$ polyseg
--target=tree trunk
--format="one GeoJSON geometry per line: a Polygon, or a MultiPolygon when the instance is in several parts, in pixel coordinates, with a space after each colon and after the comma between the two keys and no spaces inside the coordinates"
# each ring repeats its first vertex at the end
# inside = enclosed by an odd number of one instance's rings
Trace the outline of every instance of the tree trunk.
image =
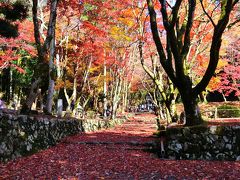
{"type": "Polygon", "coordinates": [[[198,106],[197,99],[198,95],[194,94],[192,87],[192,82],[189,76],[185,76],[183,81],[183,85],[178,88],[181,96],[182,101],[184,108],[184,116],[186,124],[184,125],[189,126],[198,125],[203,123],[203,121],[201,115],[200,110],[198,106]]]}
{"type": "Polygon", "coordinates": [[[123,87],[122,100],[122,104],[121,111],[122,113],[127,112],[125,111],[129,108],[127,106],[128,102],[127,104],[128,100],[128,96],[129,86],[127,79],[125,78],[123,83],[123,87]]]}
{"type": "Polygon", "coordinates": [[[170,119],[168,121],[168,123],[175,122],[176,122],[178,118],[176,108],[175,99],[172,100],[171,99],[168,103],[168,101],[164,102],[165,106],[166,106],[167,116],[170,116],[166,119],[170,119]]]}
{"type": "Polygon", "coordinates": [[[106,119],[107,117],[107,83],[106,79],[107,81],[106,76],[107,72],[106,65],[106,52],[104,49],[104,63],[103,67],[104,65],[103,70],[104,81],[103,84],[103,97],[104,95],[103,100],[103,119],[106,119]]]}
{"type": "Polygon", "coordinates": [[[29,113],[31,109],[31,107],[36,98],[39,94],[39,92],[38,92],[40,84],[43,84],[49,76],[46,76],[46,71],[49,67],[46,60],[47,58],[48,51],[50,46],[50,42],[52,41],[54,35],[57,13],[57,5],[59,0],[55,0],[51,1],[50,14],[48,25],[47,34],[47,36],[43,44],[41,42],[39,26],[38,11],[38,0],[33,0],[32,13],[34,28],[34,35],[36,46],[38,53],[38,57],[39,61],[37,71],[34,72],[34,76],[37,80],[31,85],[31,89],[29,94],[27,98],[22,107],[21,113],[29,113]]]}
{"type": "Polygon", "coordinates": [[[115,99],[112,103],[112,107],[111,118],[113,120],[116,118],[117,110],[118,103],[115,99]]]}
{"type": "Polygon", "coordinates": [[[115,119],[117,112],[118,105],[119,101],[121,98],[122,85],[122,81],[121,77],[118,77],[114,80],[117,82],[113,85],[115,86],[114,89],[112,101],[112,107],[111,118],[112,120],[115,119]]]}
{"type": "Polygon", "coordinates": [[[22,107],[21,112],[23,114],[29,114],[31,110],[32,105],[35,100],[37,97],[41,92],[40,90],[39,92],[39,84],[41,81],[40,77],[39,79],[38,79],[33,83],[32,84],[29,95],[28,96],[22,107]]]}
{"type": "Polygon", "coordinates": [[[238,2],[238,0],[227,0],[221,1],[221,9],[218,21],[209,16],[206,11],[201,0],[200,2],[203,10],[210,20],[214,27],[213,36],[211,42],[210,55],[210,59],[206,70],[200,82],[193,87],[192,86],[192,79],[185,73],[186,69],[183,62],[188,62],[187,56],[190,52],[190,48],[192,43],[191,31],[192,31],[195,13],[195,9],[199,7],[197,1],[188,1],[188,11],[185,15],[189,17],[184,22],[180,27],[178,15],[181,5],[186,1],[177,1],[173,7],[172,13],[169,17],[168,12],[168,7],[166,1],[160,1],[161,7],[161,11],[162,19],[159,23],[163,24],[166,31],[167,43],[165,50],[160,36],[159,35],[157,16],[157,14],[154,8],[154,4],[152,0],[147,0],[148,9],[149,11],[152,34],[159,56],[160,62],[171,80],[178,89],[181,95],[182,101],[183,101],[186,119],[186,125],[193,125],[202,123],[200,112],[196,101],[197,97],[201,92],[205,90],[216,70],[219,60],[219,54],[222,40],[222,36],[228,24],[230,15],[235,6],[238,2]]]}
{"type": "Polygon", "coordinates": [[[54,80],[56,75],[55,74],[54,64],[55,48],[55,32],[53,32],[53,39],[51,40],[50,49],[49,67],[49,80],[48,93],[47,98],[46,109],[45,109],[47,114],[52,114],[53,97],[54,93],[54,88],[55,84],[54,80]]]}
{"type": "Polygon", "coordinates": [[[203,122],[200,111],[198,104],[195,97],[191,96],[191,94],[185,93],[183,96],[181,93],[182,100],[184,107],[185,122],[186,122],[185,126],[190,126],[202,124],[203,122]]]}
{"type": "Polygon", "coordinates": [[[224,94],[225,93],[221,93],[221,94],[223,98],[224,102],[227,102],[227,100],[224,94]]]}

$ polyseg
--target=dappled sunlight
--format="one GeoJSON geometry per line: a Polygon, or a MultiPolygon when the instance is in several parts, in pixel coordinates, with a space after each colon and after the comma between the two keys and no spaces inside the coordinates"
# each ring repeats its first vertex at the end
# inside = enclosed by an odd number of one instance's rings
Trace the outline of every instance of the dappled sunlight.
{"type": "Polygon", "coordinates": [[[208,120],[208,122],[207,122],[209,126],[214,125],[222,126],[227,125],[240,125],[240,118],[220,118],[216,119],[208,120]]]}
{"type": "Polygon", "coordinates": [[[137,157],[141,157],[143,155],[139,153],[131,153],[131,156],[137,157]]]}
{"type": "Polygon", "coordinates": [[[63,165],[67,164],[67,161],[65,160],[59,160],[61,161],[57,161],[57,163],[63,165]]]}

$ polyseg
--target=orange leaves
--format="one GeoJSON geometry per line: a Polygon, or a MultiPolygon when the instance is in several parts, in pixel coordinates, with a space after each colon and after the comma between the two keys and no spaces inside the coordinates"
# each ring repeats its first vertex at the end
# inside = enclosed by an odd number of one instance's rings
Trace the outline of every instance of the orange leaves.
{"type": "Polygon", "coordinates": [[[61,79],[57,79],[55,83],[55,90],[59,90],[64,87],[66,87],[66,89],[72,89],[73,85],[73,83],[72,83],[68,80],[65,81],[65,82],[61,79]]]}
{"type": "Polygon", "coordinates": [[[91,23],[87,21],[83,21],[82,24],[82,26],[81,27],[85,29],[87,33],[88,32],[91,31],[89,32],[93,33],[98,36],[104,36],[105,35],[105,31],[104,30],[99,28],[95,26],[91,23]]]}
{"type": "Polygon", "coordinates": [[[218,77],[212,77],[207,87],[207,90],[212,91],[213,91],[217,90],[220,85],[221,81],[222,80],[218,77]]]}

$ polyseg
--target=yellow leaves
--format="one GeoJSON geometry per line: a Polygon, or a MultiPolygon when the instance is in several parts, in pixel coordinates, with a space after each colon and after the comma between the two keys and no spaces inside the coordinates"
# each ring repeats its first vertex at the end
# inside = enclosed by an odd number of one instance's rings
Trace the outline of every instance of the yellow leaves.
{"type": "Polygon", "coordinates": [[[131,41],[131,38],[128,36],[126,34],[124,29],[116,26],[113,26],[110,31],[111,36],[116,40],[129,41],[131,41]]]}
{"type": "MultiPolygon", "coordinates": [[[[220,76],[215,76],[217,77],[212,77],[206,89],[209,90],[209,91],[218,89],[219,85],[221,84],[221,80],[220,76]]],[[[229,64],[228,63],[226,59],[219,59],[219,62],[217,68],[215,72],[217,74],[222,71],[225,66],[229,64]]]]}
{"type": "Polygon", "coordinates": [[[57,79],[56,81],[55,90],[60,90],[61,88],[66,87],[66,89],[72,89],[73,85],[73,83],[68,80],[65,81],[65,82],[61,79],[57,79]]]}
{"type": "Polygon", "coordinates": [[[6,55],[5,54],[5,52],[1,50],[0,51],[0,56],[6,55]]]}
{"type": "Polygon", "coordinates": [[[111,33],[114,37],[114,35],[118,34],[120,29],[116,26],[113,26],[111,29],[111,33]]]}
{"type": "Polygon", "coordinates": [[[222,48],[220,50],[220,56],[225,56],[226,54],[226,48],[230,45],[231,41],[228,40],[230,39],[223,38],[222,42],[222,46],[221,44],[222,48]]]}
{"type": "Polygon", "coordinates": [[[122,17],[118,18],[118,20],[119,21],[128,26],[128,27],[132,27],[134,24],[134,20],[133,22],[131,18],[131,20],[127,18],[123,18],[122,17]]]}
{"type": "Polygon", "coordinates": [[[117,23],[119,25],[112,26],[110,30],[110,34],[115,40],[120,41],[130,41],[133,39],[130,37],[134,30],[135,32],[136,30],[136,19],[139,15],[141,12],[139,8],[133,8],[131,7],[129,8],[124,9],[120,12],[119,13],[117,17],[116,15],[117,23]]]}
{"type": "Polygon", "coordinates": [[[228,61],[225,59],[219,59],[218,65],[216,71],[214,72],[219,73],[227,64],[228,66],[228,61]]]}
{"type": "Polygon", "coordinates": [[[99,72],[101,70],[101,66],[95,66],[89,69],[89,73],[99,72]]]}
{"type": "Polygon", "coordinates": [[[118,19],[118,21],[122,22],[124,24],[131,27],[132,26],[134,25],[134,19],[137,17],[135,16],[139,16],[140,10],[135,8],[136,9],[131,8],[127,8],[129,9],[126,9],[121,12],[121,16],[118,19]]]}

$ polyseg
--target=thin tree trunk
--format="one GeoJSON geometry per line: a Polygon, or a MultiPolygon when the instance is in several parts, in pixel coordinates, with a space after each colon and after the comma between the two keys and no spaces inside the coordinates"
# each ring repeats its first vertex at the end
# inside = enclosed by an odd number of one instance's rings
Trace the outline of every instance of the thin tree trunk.
{"type": "Polygon", "coordinates": [[[126,111],[128,107],[127,108],[128,97],[128,93],[129,89],[130,85],[129,87],[130,84],[128,84],[127,78],[125,78],[123,83],[123,87],[122,100],[122,113],[126,112],[126,111]]]}
{"type": "Polygon", "coordinates": [[[29,114],[31,110],[32,105],[35,100],[39,94],[42,92],[40,91],[39,90],[39,83],[42,81],[41,78],[39,78],[34,82],[33,82],[31,87],[30,92],[27,98],[22,107],[21,112],[23,114],[29,114]]]}
{"type": "Polygon", "coordinates": [[[74,104],[76,103],[77,93],[77,73],[79,64],[78,66],[78,63],[75,71],[75,73],[73,83],[73,91],[71,96],[70,98],[67,92],[66,85],[64,88],[64,94],[67,101],[67,111],[70,111],[74,109],[71,109],[71,104],[74,103],[74,104]]]}
{"type": "Polygon", "coordinates": [[[107,75],[106,60],[106,50],[104,50],[104,57],[103,72],[104,79],[103,86],[103,119],[106,119],[107,117],[107,80],[106,75],[107,75]]]}
{"type": "Polygon", "coordinates": [[[55,31],[53,34],[53,39],[51,41],[50,46],[50,50],[49,67],[49,81],[48,92],[46,106],[46,112],[44,113],[51,114],[52,114],[53,99],[55,83],[54,80],[56,75],[54,74],[56,73],[54,68],[54,64],[55,48],[55,31]]]}
{"type": "Polygon", "coordinates": [[[117,109],[120,98],[122,87],[122,81],[121,77],[117,77],[117,78],[114,91],[112,103],[112,110],[111,119],[115,119],[117,111],[117,109]]]}

